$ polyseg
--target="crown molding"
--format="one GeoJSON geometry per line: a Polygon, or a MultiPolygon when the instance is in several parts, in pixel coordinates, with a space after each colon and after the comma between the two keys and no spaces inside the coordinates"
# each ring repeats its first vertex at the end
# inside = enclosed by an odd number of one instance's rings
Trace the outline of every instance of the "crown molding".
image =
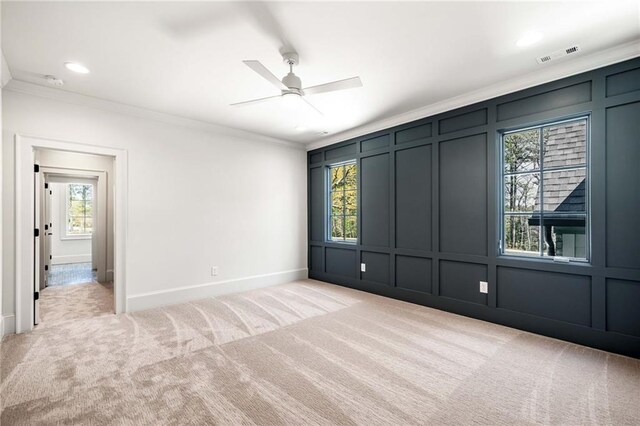
{"type": "Polygon", "coordinates": [[[165,113],[121,103],[40,85],[20,80],[14,79],[8,82],[4,89],[9,91],[41,97],[58,101],[82,106],[160,122],[171,125],[198,130],[207,133],[240,139],[264,142],[304,150],[305,144],[274,138],[264,135],[234,128],[165,113]]]}
{"type": "Polygon", "coordinates": [[[546,67],[538,71],[530,73],[514,79],[508,80],[473,91],[390,117],[382,119],[308,143],[305,147],[308,151],[382,130],[473,104],[532,87],[620,62],[640,56],[640,43],[637,39],[593,54],[575,57],[571,60],[546,67]]]}

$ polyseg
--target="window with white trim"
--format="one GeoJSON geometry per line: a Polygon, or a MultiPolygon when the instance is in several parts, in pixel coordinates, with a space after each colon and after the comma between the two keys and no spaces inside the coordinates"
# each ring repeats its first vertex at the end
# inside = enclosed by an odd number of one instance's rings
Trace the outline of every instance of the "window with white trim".
{"type": "Polygon", "coordinates": [[[500,242],[501,254],[508,255],[538,257],[564,258],[586,261],[589,257],[589,206],[588,175],[589,121],[588,116],[505,132],[502,136],[502,237],[500,242]]]}
{"type": "Polygon", "coordinates": [[[356,243],[358,234],[357,227],[357,166],[355,160],[347,162],[341,163],[329,166],[328,170],[329,174],[329,228],[328,237],[330,241],[356,243]]]}
{"type": "Polygon", "coordinates": [[[66,186],[66,206],[65,210],[66,221],[65,234],[70,237],[90,236],[93,231],[93,217],[94,207],[93,203],[94,197],[94,190],[93,185],[81,183],[68,183],[66,186]]]}

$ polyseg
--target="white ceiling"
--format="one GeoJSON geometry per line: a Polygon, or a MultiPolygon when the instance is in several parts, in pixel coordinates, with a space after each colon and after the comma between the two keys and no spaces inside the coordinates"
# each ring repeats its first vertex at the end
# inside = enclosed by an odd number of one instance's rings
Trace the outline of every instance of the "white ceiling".
{"type": "Polygon", "coordinates": [[[574,60],[570,57],[540,66],[534,58],[578,43],[583,51],[575,56],[587,55],[640,39],[640,2],[615,0],[584,2],[388,2],[214,3],[2,2],[2,48],[14,79],[45,85],[42,75],[52,74],[66,81],[61,89],[188,118],[232,127],[303,144],[318,140],[320,131],[336,134],[505,81],[574,60]],[[359,75],[365,87],[308,97],[325,115],[320,119],[310,112],[291,111],[279,101],[232,108],[230,103],[278,94],[277,90],[241,62],[246,59],[258,59],[280,78],[288,71],[278,52],[284,43],[295,47],[302,63],[295,69],[305,87],[359,75]],[[515,44],[522,34],[535,29],[545,37],[535,46],[520,49],[515,44]],[[63,68],[64,61],[79,61],[92,70],[88,75],[75,74],[63,68]],[[310,128],[303,132],[295,130],[296,124],[306,124],[310,128]]]}

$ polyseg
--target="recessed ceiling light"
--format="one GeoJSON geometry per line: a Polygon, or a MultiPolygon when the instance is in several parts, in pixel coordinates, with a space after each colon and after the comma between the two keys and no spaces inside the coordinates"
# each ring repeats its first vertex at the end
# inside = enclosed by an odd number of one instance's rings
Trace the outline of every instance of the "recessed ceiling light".
{"type": "Polygon", "coordinates": [[[532,45],[536,43],[542,39],[543,35],[539,32],[538,32],[532,31],[534,32],[529,32],[524,34],[515,44],[519,47],[524,47],[532,45]]]}
{"type": "Polygon", "coordinates": [[[74,72],[83,74],[87,74],[90,72],[88,68],[81,64],[74,62],[65,62],[64,64],[67,69],[74,72]]]}
{"type": "Polygon", "coordinates": [[[299,131],[303,131],[307,130],[307,127],[303,125],[297,125],[295,128],[295,130],[299,131]]]}

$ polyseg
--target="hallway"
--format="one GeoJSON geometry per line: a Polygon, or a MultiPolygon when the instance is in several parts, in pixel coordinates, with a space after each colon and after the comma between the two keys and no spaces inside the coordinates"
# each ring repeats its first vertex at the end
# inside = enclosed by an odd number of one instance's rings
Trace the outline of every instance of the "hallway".
{"type": "Polygon", "coordinates": [[[48,273],[47,286],[59,286],[77,284],[95,282],[97,282],[95,273],[90,262],[84,263],[76,263],[52,265],[48,273]]]}

